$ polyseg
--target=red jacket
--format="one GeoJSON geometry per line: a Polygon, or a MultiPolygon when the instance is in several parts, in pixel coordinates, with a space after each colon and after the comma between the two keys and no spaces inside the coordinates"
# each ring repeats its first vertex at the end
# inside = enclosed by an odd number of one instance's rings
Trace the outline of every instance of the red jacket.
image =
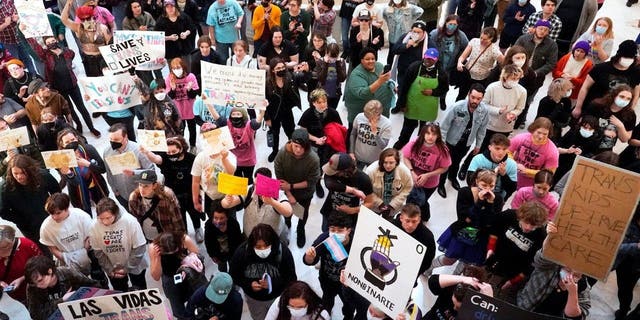
{"type": "Polygon", "coordinates": [[[330,146],[334,150],[337,152],[346,153],[347,151],[346,144],[346,140],[347,130],[344,126],[337,122],[331,122],[326,124],[324,128],[324,132],[327,139],[326,144],[330,146]]]}
{"type": "MultiPolygon", "coordinates": [[[[54,74],[55,63],[55,59],[56,55],[50,50],[42,48],[38,43],[30,43],[38,56],[43,62],[45,67],[45,81],[47,81],[53,89],[57,89],[58,87],[55,82],[56,82],[56,78],[54,74]]],[[[63,49],[62,55],[65,61],[71,77],[73,86],[76,86],[77,82],[77,78],[73,71],[72,64],[75,53],[69,49],[61,46],[62,51],[63,49]]]]}
{"type": "MultiPolygon", "coordinates": [[[[586,78],[589,73],[593,67],[592,61],[585,57],[586,61],[578,77],[572,78],[570,80],[573,85],[574,86],[572,90],[571,99],[577,99],[580,89],[586,78]]],[[[565,55],[559,59],[555,67],[552,72],[553,79],[561,78],[565,67],[572,53],[570,52],[565,55]]]]}

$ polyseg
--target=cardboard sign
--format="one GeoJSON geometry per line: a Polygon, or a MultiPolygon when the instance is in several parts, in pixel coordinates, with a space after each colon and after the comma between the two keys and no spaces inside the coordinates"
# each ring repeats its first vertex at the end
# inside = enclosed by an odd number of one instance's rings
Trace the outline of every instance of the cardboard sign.
{"type": "Polygon", "coordinates": [[[515,319],[522,320],[558,320],[562,318],[545,315],[527,311],[505,302],[472,290],[468,290],[463,300],[456,319],[464,320],[471,319],[513,320],[515,319]]]}
{"type": "Polygon", "coordinates": [[[115,30],[113,38],[115,43],[124,42],[131,39],[142,38],[145,44],[145,48],[150,55],[152,61],[136,65],[135,69],[137,70],[146,71],[162,69],[166,64],[165,53],[165,36],[163,31],[139,31],[119,30],[115,30]]]}
{"type": "Polygon", "coordinates": [[[235,146],[229,128],[225,126],[219,128],[202,133],[203,138],[207,143],[207,149],[213,154],[219,153],[223,150],[230,150],[235,148],[235,146]]]}
{"type": "Polygon", "coordinates": [[[427,248],[405,232],[365,207],[361,205],[355,232],[345,270],[347,285],[393,319],[403,311],[410,297],[411,291],[427,248]]]}
{"type": "Polygon", "coordinates": [[[141,38],[137,38],[135,39],[129,39],[122,42],[112,44],[99,47],[101,53],[110,70],[118,72],[119,71],[125,71],[135,67],[141,64],[152,62],[152,57],[153,51],[145,45],[145,41],[141,38]]]}
{"type": "Polygon", "coordinates": [[[201,67],[202,91],[205,96],[213,100],[216,105],[262,110],[266,109],[265,98],[265,87],[266,79],[265,70],[250,69],[219,65],[203,61],[201,61],[201,67]]]}
{"type": "Polygon", "coordinates": [[[138,143],[144,146],[148,150],[150,151],[167,152],[168,148],[165,132],[164,130],[148,130],[138,129],[137,132],[138,143]]]}
{"type": "Polygon", "coordinates": [[[40,1],[15,0],[14,3],[19,19],[19,28],[25,37],[26,38],[40,38],[46,36],[53,36],[53,33],[47,17],[47,13],[44,6],[44,2],[40,1]]]}
{"type": "Polygon", "coordinates": [[[31,143],[29,137],[28,131],[26,125],[21,127],[0,132],[0,151],[4,151],[22,146],[27,145],[31,143]]]}
{"type": "Polygon", "coordinates": [[[223,194],[230,195],[246,195],[248,190],[248,178],[239,177],[221,172],[218,175],[218,192],[223,194]]]}
{"type": "Polygon", "coordinates": [[[640,175],[635,173],[583,157],[577,157],[572,168],[572,174],[561,198],[561,202],[554,221],[558,229],[558,233],[550,234],[543,252],[545,258],[578,271],[602,281],[606,279],[616,256],[616,254],[637,204],[640,196],[640,175]]]}
{"type": "Polygon", "coordinates": [[[46,168],[51,169],[70,168],[74,167],[78,167],[75,151],[68,149],[62,149],[64,150],[45,151],[41,152],[42,157],[45,162],[46,168]]]}
{"type": "Polygon", "coordinates": [[[147,289],[118,294],[99,296],[94,296],[89,298],[61,303],[57,306],[65,320],[74,320],[78,319],[91,320],[118,319],[141,319],[168,320],[167,311],[164,301],[166,298],[161,294],[159,289],[147,289]]]}
{"type": "Polygon", "coordinates": [[[99,77],[78,77],[78,85],[84,98],[85,104],[91,113],[98,112],[106,112],[122,110],[141,104],[141,100],[140,93],[136,86],[134,81],[129,74],[120,74],[118,75],[111,75],[99,77]]]}
{"type": "Polygon", "coordinates": [[[129,151],[124,153],[105,157],[104,159],[111,172],[113,175],[122,174],[124,169],[128,169],[135,170],[140,168],[140,164],[138,159],[132,151],[129,151]]]}
{"type": "Polygon", "coordinates": [[[255,191],[257,195],[270,197],[278,200],[280,187],[280,182],[279,180],[268,177],[258,173],[255,182],[255,191]]]}

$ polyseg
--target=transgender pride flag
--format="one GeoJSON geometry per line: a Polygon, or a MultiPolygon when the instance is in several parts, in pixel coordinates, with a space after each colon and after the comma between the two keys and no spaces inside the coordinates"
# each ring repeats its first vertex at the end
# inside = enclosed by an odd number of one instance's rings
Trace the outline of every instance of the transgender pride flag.
{"type": "Polygon", "coordinates": [[[337,262],[339,262],[347,258],[348,254],[342,243],[339,241],[335,235],[332,235],[326,239],[323,243],[330,253],[333,259],[337,262]]]}

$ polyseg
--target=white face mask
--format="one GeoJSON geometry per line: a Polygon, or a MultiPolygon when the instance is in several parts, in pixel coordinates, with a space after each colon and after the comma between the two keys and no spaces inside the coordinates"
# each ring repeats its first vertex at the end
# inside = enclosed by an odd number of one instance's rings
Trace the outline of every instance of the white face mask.
{"type": "Polygon", "coordinates": [[[510,80],[505,82],[505,87],[509,88],[513,88],[517,86],[518,85],[518,81],[512,80],[510,80]]]}
{"type": "Polygon", "coordinates": [[[572,93],[572,89],[570,89],[565,93],[565,97],[570,97],[572,93]]]}
{"type": "Polygon", "coordinates": [[[519,67],[522,68],[524,65],[526,61],[525,59],[520,59],[522,60],[513,61],[513,65],[514,64],[519,67]]]}
{"type": "Polygon", "coordinates": [[[182,78],[183,73],[183,69],[179,68],[180,69],[174,69],[173,72],[175,75],[176,76],[180,78],[181,76],[182,78]]]}
{"type": "Polygon", "coordinates": [[[337,233],[331,232],[329,234],[330,237],[335,235],[338,241],[343,242],[345,241],[346,237],[346,235],[341,233],[337,233]]]}
{"type": "Polygon", "coordinates": [[[154,96],[158,101],[163,101],[166,97],[166,93],[164,92],[157,92],[159,93],[155,93],[154,96]]]}
{"type": "Polygon", "coordinates": [[[634,60],[633,58],[626,58],[624,57],[619,59],[619,63],[622,67],[627,68],[631,66],[633,64],[634,60]]]}
{"type": "Polygon", "coordinates": [[[270,248],[259,250],[261,249],[255,249],[254,247],[254,250],[257,256],[263,259],[267,258],[270,255],[271,251],[271,247],[268,247],[270,248]]]}
{"type": "Polygon", "coordinates": [[[623,108],[629,105],[630,101],[627,100],[622,98],[616,97],[614,101],[614,102],[618,107],[623,108]]]}
{"type": "Polygon", "coordinates": [[[290,306],[287,306],[288,309],[291,315],[292,319],[295,318],[300,318],[304,317],[307,313],[307,307],[297,309],[290,306]]]}
{"type": "Polygon", "coordinates": [[[580,135],[584,138],[588,138],[592,136],[594,132],[594,131],[586,129],[582,127],[579,129],[580,135]]]}

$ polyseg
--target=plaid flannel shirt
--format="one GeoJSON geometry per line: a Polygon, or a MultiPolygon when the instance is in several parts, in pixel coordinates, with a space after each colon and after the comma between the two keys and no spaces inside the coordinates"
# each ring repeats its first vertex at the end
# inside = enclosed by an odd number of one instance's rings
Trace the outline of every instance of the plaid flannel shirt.
{"type": "MultiPolygon", "coordinates": [[[[556,14],[552,14],[549,20],[548,20],[552,27],[551,28],[548,36],[554,41],[556,41],[561,31],[562,27],[562,23],[560,18],[556,14]]],[[[539,11],[530,15],[522,30],[523,34],[528,33],[528,29],[534,27],[538,20],[542,20],[543,12],[539,11]]]]}

